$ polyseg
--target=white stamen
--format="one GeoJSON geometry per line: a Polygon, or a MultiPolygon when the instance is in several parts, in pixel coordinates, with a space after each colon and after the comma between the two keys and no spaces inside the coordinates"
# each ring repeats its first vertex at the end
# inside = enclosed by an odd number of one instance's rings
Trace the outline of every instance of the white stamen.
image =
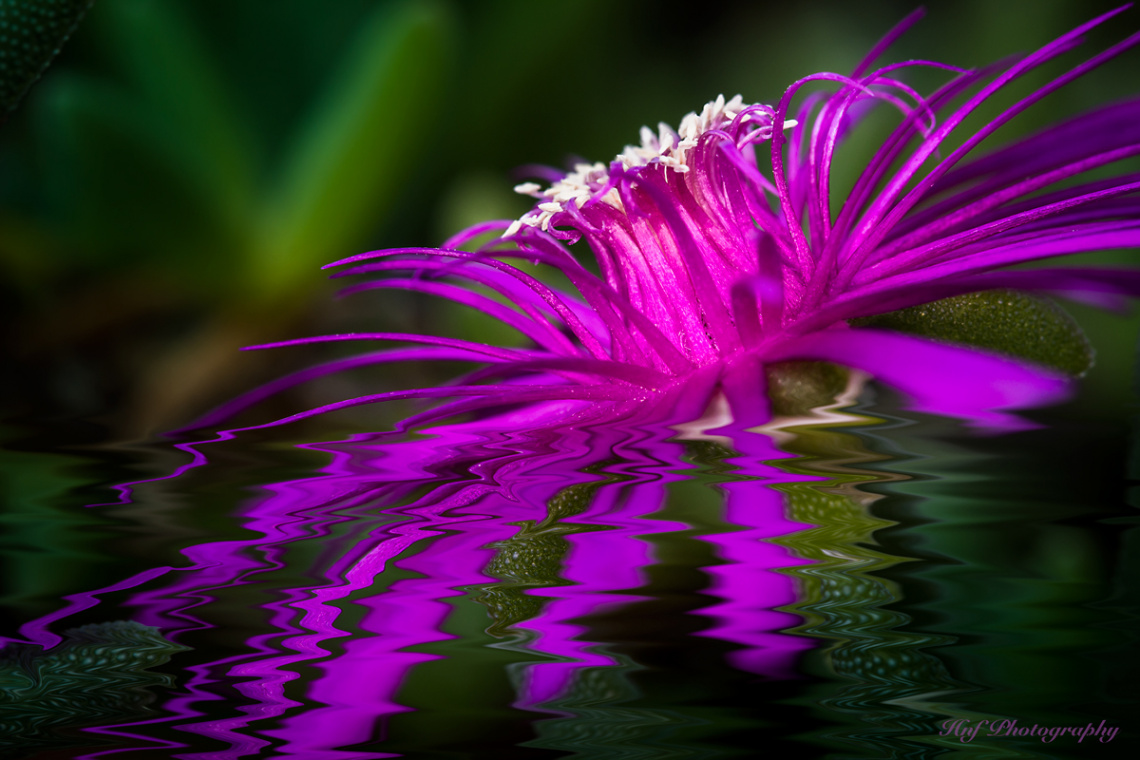
{"type": "MultiPolygon", "coordinates": [[[[728,127],[746,107],[740,94],[726,101],[723,94],[704,106],[700,113],[692,112],[682,118],[678,131],[662,121],[656,133],[645,125],[639,130],[640,145],[626,147],[616,158],[625,169],[653,164],[682,173],[689,172],[688,154],[698,143],[703,133],[728,127]]],[[[609,181],[608,167],[601,163],[578,163],[567,175],[544,190],[537,183],[527,182],[514,187],[516,192],[544,200],[507,230],[504,236],[515,234],[523,224],[547,230],[552,217],[566,209],[566,204],[572,202],[579,208],[596,195],[609,181]]],[[[599,200],[619,210],[623,208],[619,193],[611,188],[599,200]]],[[[796,126],[796,120],[786,120],[784,129],[796,126]]]]}

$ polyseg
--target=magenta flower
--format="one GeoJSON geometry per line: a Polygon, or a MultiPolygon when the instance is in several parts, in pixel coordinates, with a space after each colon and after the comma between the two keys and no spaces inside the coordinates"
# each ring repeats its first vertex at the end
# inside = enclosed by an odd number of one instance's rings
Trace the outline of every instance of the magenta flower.
{"type": "Polygon", "coordinates": [[[1079,45],[1081,35],[1118,12],[1100,16],[1021,59],[972,72],[921,60],[872,68],[882,51],[919,17],[915,13],[885,38],[849,76],[820,73],[795,82],[774,107],[720,98],[683,119],[679,128],[642,129],[641,145],[628,147],[609,164],[578,164],[570,173],[548,172],[549,187],[529,182],[515,188],[539,201],[521,220],[481,224],[450,239],[441,249],[405,248],[361,254],[333,264],[347,267],[336,275],[384,275],[349,287],[346,292],[397,287],[438,296],[489,314],[530,339],[532,348],[498,347],[430,335],[364,332],[302,339],[272,345],[351,340],[400,341],[414,346],[342,360],[297,374],[219,410],[204,425],[283,386],[347,367],[392,361],[463,360],[486,365],[454,385],[363,395],[289,418],[397,398],[453,399],[405,422],[407,426],[478,409],[552,401],[561,412],[529,410],[530,419],[622,418],[632,414],[698,417],[714,394],[724,394],[737,421],[767,419],[763,367],[788,360],[822,360],[862,370],[908,393],[917,407],[1003,426],[1014,419],[999,410],[1050,402],[1066,393],[1070,379],[1062,373],[993,353],[906,334],[850,325],[852,320],[976,291],[1004,288],[1056,291],[1107,305],[1140,288],[1138,272],[1082,268],[1007,271],[1007,267],[1066,254],[1140,245],[1137,175],[1082,180],[1081,175],[1140,153],[1140,101],[1132,100],[1101,108],[965,163],[986,137],[1039,100],[1138,42],[1137,34],[1101,52],[1012,104],[976,133],[961,135],[962,121],[1027,73],[1079,45]],[[902,120],[863,169],[846,198],[835,199],[829,179],[838,146],[875,105],[896,109],[902,120]],[[895,77],[915,66],[950,71],[950,81],[924,98],[895,77]],[[510,262],[513,258],[542,263],[562,272],[579,292],[559,292],[510,262]],[[594,274],[567,246],[582,240],[593,253],[601,274],[594,274]],[[835,91],[810,93],[789,119],[792,102],[807,84],[833,84],[835,91]],[[472,253],[461,248],[492,230],[502,236],[472,253]]]}

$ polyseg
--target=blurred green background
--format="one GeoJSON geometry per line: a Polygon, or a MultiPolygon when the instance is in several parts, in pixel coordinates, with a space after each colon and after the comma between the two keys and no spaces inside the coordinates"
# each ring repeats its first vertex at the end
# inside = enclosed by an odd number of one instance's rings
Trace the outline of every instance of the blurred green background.
{"type": "MultiPolygon", "coordinates": [[[[562,166],[571,155],[606,161],[637,136],[638,126],[678,120],[720,93],[773,103],[795,78],[820,70],[848,71],[884,32],[918,4],[907,0],[713,3],[577,0],[571,2],[422,0],[97,0],[52,64],[0,127],[0,367],[0,414],[9,419],[53,415],[94,417],[120,438],[141,437],[183,424],[240,390],[328,355],[317,347],[241,354],[241,345],[345,329],[445,331],[477,339],[491,329],[458,312],[397,294],[359,295],[338,303],[319,266],[368,249],[435,244],[470,223],[521,215],[528,203],[512,193],[516,167],[530,163],[562,166]]],[[[921,56],[968,67],[1029,50],[1114,4],[1068,0],[955,0],[928,3],[929,17],[894,47],[892,60],[921,56]]],[[[1079,311],[1101,356],[1087,382],[1085,407],[1110,411],[1129,397],[1136,323],[1079,311]]],[[[1052,98],[999,135],[1007,138],[1088,107],[1140,91],[1137,55],[1123,57],[1052,98]]],[[[1089,50],[1099,50],[1140,27],[1140,14],[1131,11],[1092,35],[1089,50]]],[[[848,178],[874,144],[872,137],[848,146],[848,178]]],[[[387,370],[368,382],[399,386],[410,370],[387,370]]]]}

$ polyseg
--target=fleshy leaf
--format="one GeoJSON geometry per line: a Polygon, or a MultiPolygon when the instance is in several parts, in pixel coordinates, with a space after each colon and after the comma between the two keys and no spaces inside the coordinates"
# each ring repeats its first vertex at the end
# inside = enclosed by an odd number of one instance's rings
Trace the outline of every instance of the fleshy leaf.
{"type": "Polygon", "coordinates": [[[846,389],[850,375],[846,368],[827,362],[794,361],[774,363],[765,367],[766,382],[773,413],[785,416],[796,416],[808,413],[813,409],[834,403],[839,395],[846,389]]]}
{"type": "Polygon", "coordinates": [[[949,298],[884,314],[852,320],[852,325],[881,327],[940,340],[980,347],[1054,368],[1075,376],[1083,375],[1093,364],[1094,352],[1082,330],[1069,314],[1051,300],[1012,290],[993,290],[949,298]]]}
{"type": "Polygon", "coordinates": [[[94,0],[0,0],[0,117],[12,110],[27,90],[42,73],[74,30],[82,16],[92,4],[94,0]]]}

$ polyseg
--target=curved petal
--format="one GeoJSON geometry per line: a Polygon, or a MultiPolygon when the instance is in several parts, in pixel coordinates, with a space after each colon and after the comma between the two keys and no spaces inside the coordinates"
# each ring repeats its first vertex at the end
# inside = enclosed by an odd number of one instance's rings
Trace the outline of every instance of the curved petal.
{"type": "Polygon", "coordinates": [[[962,418],[981,428],[1006,431],[1034,427],[1032,423],[1003,411],[1057,403],[1070,396],[1073,382],[1062,374],[980,350],[887,331],[851,328],[817,332],[788,342],[764,356],[769,360],[811,359],[829,361],[863,370],[909,395],[916,410],[962,418]]]}

